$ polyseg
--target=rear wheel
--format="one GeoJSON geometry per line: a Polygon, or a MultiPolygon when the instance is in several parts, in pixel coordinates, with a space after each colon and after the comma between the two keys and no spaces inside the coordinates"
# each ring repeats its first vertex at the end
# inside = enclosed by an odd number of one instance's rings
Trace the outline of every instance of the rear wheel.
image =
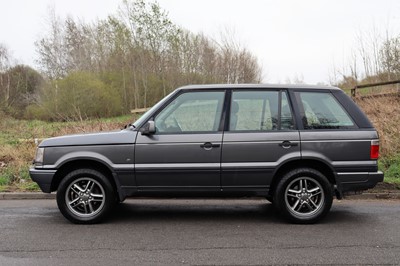
{"type": "Polygon", "coordinates": [[[106,176],[100,172],[90,169],[79,169],[71,172],[62,179],[57,192],[57,201],[58,207],[64,217],[74,223],[87,224],[100,222],[112,208],[115,203],[114,191],[112,186],[106,176]]]}
{"type": "Polygon", "coordinates": [[[284,175],[282,179],[277,186],[274,197],[274,203],[282,214],[291,221],[297,223],[315,223],[326,215],[329,211],[331,207],[333,199],[333,190],[331,185],[325,176],[318,171],[310,168],[300,168],[291,171],[284,175]]]}

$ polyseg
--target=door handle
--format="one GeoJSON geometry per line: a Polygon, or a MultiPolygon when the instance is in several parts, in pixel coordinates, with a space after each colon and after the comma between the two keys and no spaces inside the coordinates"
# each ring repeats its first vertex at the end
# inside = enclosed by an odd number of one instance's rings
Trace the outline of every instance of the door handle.
{"type": "Polygon", "coordinates": [[[205,142],[205,143],[200,145],[200,147],[206,150],[211,150],[212,148],[216,148],[220,147],[220,144],[214,144],[210,142],[205,142]]]}
{"type": "Polygon", "coordinates": [[[277,144],[283,148],[287,149],[293,146],[298,146],[298,143],[293,143],[289,141],[282,141],[284,142],[277,144]]]}

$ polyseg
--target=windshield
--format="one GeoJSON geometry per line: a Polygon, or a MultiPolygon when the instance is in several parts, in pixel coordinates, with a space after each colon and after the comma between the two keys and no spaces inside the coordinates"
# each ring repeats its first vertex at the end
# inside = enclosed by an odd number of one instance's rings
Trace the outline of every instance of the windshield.
{"type": "Polygon", "coordinates": [[[150,118],[151,114],[153,114],[155,110],[156,110],[166,102],[175,92],[176,91],[173,91],[156,104],[150,109],[146,112],[137,120],[133,123],[133,126],[136,128],[138,128],[142,123],[150,118]]]}

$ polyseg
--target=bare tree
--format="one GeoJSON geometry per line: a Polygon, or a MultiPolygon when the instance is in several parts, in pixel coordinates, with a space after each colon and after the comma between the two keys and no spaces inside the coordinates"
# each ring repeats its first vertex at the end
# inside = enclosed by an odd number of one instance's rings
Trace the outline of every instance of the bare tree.
{"type": "Polygon", "coordinates": [[[382,46],[380,50],[380,62],[382,66],[382,68],[385,72],[387,76],[388,81],[389,80],[400,77],[400,34],[398,37],[394,37],[392,38],[387,35],[386,39],[382,46]]]}
{"type": "Polygon", "coordinates": [[[0,43],[0,96],[1,98],[0,103],[4,103],[2,105],[6,104],[9,100],[10,96],[10,77],[8,71],[10,67],[10,53],[6,46],[0,43]]]}
{"type": "Polygon", "coordinates": [[[60,78],[65,77],[68,72],[67,63],[68,52],[69,52],[66,48],[64,26],[64,24],[58,16],[56,16],[54,8],[49,9],[48,25],[50,26],[49,31],[47,36],[41,39],[35,43],[39,57],[37,61],[40,67],[46,74],[50,79],[56,79],[60,78]]]}
{"type": "Polygon", "coordinates": [[[219,73],[221,77],[223,82],[228,83],[259,83],[261,80],[261,74],[262,70],[257,61],[257,58],[252,55],[240,42],[236,36],[235,30],[227,28],[220,33],[220,41],[218,42],[219,50],[219,73]]]}
{"type": "Polygon", "coordinates": [[[63,21],[54,14],[54,10],[50,10],[49,27],[45,36],[36,42],[39,57],[38,62],[40,67],[51,82],[52,93],[46,92],[52,97],[43,97],[44,101],[51,101],[52,110],[60,111],[57,106],[64,108],[62,101],[68,97],[60,97],[59,93],[65,94],[66,87],[58,88],[59,83],[73,75],[76,82],[79,77],[83,77],[90,73],[93,81],[98,80],[102,82],[108,87],[107,92],[118,96],[124,112],[128,112],[132,108],[149,107],[176,87],[190,83],[257,83],[261,81],[261,68],[256,57],[243,45],[239,43],[233,32],[227,31],[218,42],[202,34],[195,34],[176,25],[170,20],[166,11],[162,9],[156,1],[132,0],[124,0],[119,10],[119,14],[110,16],[106,19],[88,23],[68,17],[63,21]]]}
{"type": "Polygon", "coordinates": [[[341,69],[334,67],[331,77],[335,77],[336,83],[342,86],[351,86],[353,87],[359,83],[367,83],[383,81],[387,81],[397,77],[400,75],[400,37],[393,37],[389,34],[389,30],[386,30],[385,39],[376,26],[373,26],[371,30],[365,31],[360,30],[356,36],[356,45],[351,50],[350,55],[344,62],[341,69]]]}

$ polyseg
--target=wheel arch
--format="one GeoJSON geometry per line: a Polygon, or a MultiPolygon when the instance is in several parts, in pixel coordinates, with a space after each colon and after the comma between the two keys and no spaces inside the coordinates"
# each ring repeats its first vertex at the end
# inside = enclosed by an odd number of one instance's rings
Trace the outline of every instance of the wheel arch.
{"type": "MultiPolygon", "coordinates": [[[[337,187],[337,182],[336,177],[334,173],[334,169],[326,162],[313,158],[309,158],[307,159],[300,159],[288,161],[282,164],[275,170],[270,187],[269,191],[269,195],[272,196],[282,176],[286,173],[294,169],[299,168],[311,168],[316,170],[320,172],[327,177],[328,181],[330,182],[332,186],[337,187]]],[[[340,193],[336,196],[340,197],[340,193]]]]}
{"type": "Polygon", "coordinates": [[[79,169],[92,169],[100,172],[104,174],[109,180],[111,184],[119,199],[122,200],[121,190],[119,189],[120,185],[116,174],[108,164],[93,158],[77,158],[75,159],[66,161],[59,166],[52,181],[51,186],[51,191],[56,191],[62,179],[70,172],[79,169]]]}

